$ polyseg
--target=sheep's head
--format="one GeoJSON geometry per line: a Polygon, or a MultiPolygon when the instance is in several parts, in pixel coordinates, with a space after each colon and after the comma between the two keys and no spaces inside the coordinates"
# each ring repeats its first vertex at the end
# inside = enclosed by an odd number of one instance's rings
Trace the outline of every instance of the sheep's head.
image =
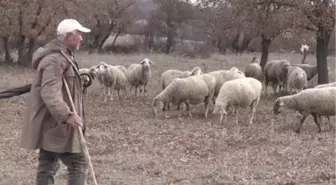
{"type": "Polygon", "coordinates": [[[106,73],[106,72],[108,69],[108,64],[104,63],[106,64],[103,64],[99,65],[99,71],[98,69],[99,73],[106,73]]]}
{"type": "Polygon", "coordinates": [[[281,67],[280,72],[281,70],[281,74],[286,75],[288,74],[289,70],[292,66],[291,64],[286,62],[287,63],[284,63],[281,67]]]}
{"type": "Polygon", "coordinates": [[[221,113],[219,114],[224,115],[226,116],[227,114],[226,108],[227,110],[227,104],[225,103],[220,103],[216,102],[213,110],[212,114],[216,114],[221,113]]]}
{"type": "Polygon", "coordinates": [[[151,65],[152,65],[152,63],[148,58],[144,58],[140,63],[141,64],[143,69],[145,70],[149,70],[151,65]]]}
{"type": "Polygon", "coordinates": [[[163,104],[160,100],[155,98],[154,100],[153,98],[152,107],[153,115],[156,116],[158,115],[158,110],[162,109],[163,108],[163,104]]]}
{"type": "Polygon", "coordinates": [[[279,97],[279,99],[278,97],[274,103],[273,109],[273,113],[277,115],[277,114],[281,113],[281,108],[283,107],[284,103],[281,97],[279,97]]]}
{"type": "Polygon", "coordinates": [[[96,66],[92,66],[90,69],[90,73],[92,77],[93,80],[97,75],[99,72],[99,67],[101,66],[97,65],[96,66]]]}
{"type": "Polygon", "coordinates": [[[200,67],[196,67],[192,69],[191,72],[190,76],[202,75],[203,73],[200,67]]]}

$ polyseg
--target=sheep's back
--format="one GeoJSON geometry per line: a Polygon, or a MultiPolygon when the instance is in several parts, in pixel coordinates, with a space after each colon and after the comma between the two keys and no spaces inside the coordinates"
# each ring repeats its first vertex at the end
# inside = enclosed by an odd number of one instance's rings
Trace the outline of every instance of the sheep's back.
{"type": "Polygon", "coordinates": [[[239,78],[244,78],[245,76],[244,74],[239,72],[227,70],[221,70],[219,71],[214,71],[206,74],[212,75],[216,80],[215,92],[215,96],[217,96],[219,92],[222,85],[227,81],[239,78]]]}
{"type": "Polygon", "coordinates": [[[161,77],[161,81],[162,89],[163,89],[169,85],[173,80],[173,79],[178,78],[184,78],[190,76],[190,72],[188,71],[182,71],[171,69],[169,69],[162,73],[161,77]]]}
{"type": "Polygon", "coordinates": [[[183,101],[189,100],[191,104],[197,104],[204,101],[204,99],[209,93],[208,88],[206,83],[202,78],[201,76],[189,76],[191,77],[183,78],[178,78],[173,80],[172,83],[167,86],[167,88],[170,86],[174,86],[174,93],[177,99],[179,97],[179,101],[185,102],[183,101]]]}
{"type": "Polygon", "coordinates": [[[315,89],[316,88],[310,89],[306,89],[295,95],[295,99],[296,99],[298,105],[298,109],[303,110],[308,110],[312,112],[310,113],[315,113],[319,115],[335,115],[336,113],[335,109],[336,93],[336,87],[325,87],[327,88],[323,88],[315,89]]]}
{"type": "Polygon", "coordinates": [[[262,71],[261,66],[257,63],[251,63],[247,65],[245,69],[245,76],[247,77],[251,77],[258,78],[262,75],[262,71]]]}
{"type": "Polygon", "coordinates": [[[236,105],[235,104],[239,105],[243,107],[249,106],[252,102],[252,101],[257,99],[260,95],[261,94],[262,86],[261,82],[253,78],[249,77],[246,78],[238,79],[237,79],[230,81],[224,83],[218,96],[223,98],[228,97],[229,101],[230,99],[230,104],[236,105]]]}

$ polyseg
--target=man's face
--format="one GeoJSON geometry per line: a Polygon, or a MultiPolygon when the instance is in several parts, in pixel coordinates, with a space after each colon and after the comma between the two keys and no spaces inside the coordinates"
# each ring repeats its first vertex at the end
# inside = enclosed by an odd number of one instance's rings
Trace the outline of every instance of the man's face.
{"type": "Polygon", "coordinates": [[[82,33],[78,31],[73,31],[75,32],[69,33],[69,35],[67,39],[67,43],[69,47],[73,50],[78,50],[83,39],[82,37],[82,33]]]}

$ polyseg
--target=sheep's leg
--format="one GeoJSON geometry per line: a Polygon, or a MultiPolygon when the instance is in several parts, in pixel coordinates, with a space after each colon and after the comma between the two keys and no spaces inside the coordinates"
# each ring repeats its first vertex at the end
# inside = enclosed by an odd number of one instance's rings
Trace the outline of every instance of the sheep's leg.
{"type": "Polygon", "coordinates": [[[257,100],[253,102],[252,101],[251,108],[252,108],[251,115],[249,122],[249,124],[250,126],[253,122],[254,117],[256,109],[256,107],[259,101],[259,99],[257,100]]]}
{"type": "Polygon", "coordinates": [[[238,107],[235,107],[235,115],[236,119],[235,117],[235,123],[238,124],[239,124],[239,122],[238,119],[239,121],[238,115],[239,115],[238,111],[238,107]]]}
{"type": "Polygon", "coordinates": [[[114,86],[113,86],[109,88],[110,90],[110,94],[111,92],[110,97],[110,101],[113,101],[114,91],[114,86]]]}
{"type": "Polygon", "coordinates": [[[105,86],[105,93],[104,100],[105,104],[107,101],[107,99],[110,95],[110,90],[108,86],[105,86]]]}
{"type": "Polygon", "coordinates": [[[303,113],[301,118],[300,123],[298,127],[295,131],[296,133],[300,133],[301,128],[306,119],[308,115],[305,114],[307,113],[303,113]]]}
{"type": "Polygon", "coordinates": [[[204,115],[206,119],[207,117],[209,108],[209,104],[207,101],[205,104],[205,110],[204,115]]]}
{"type": "Polygon", "coordinates": [[[144,87],[144,96],[147,96],[147,84],[145,84],[144,87]]]}
{"type": "Polygon", "coordinates": [[[221,111],[220,116],[219,123],[222,124],[223,124],[223,117],[224,115],[221,111]]]}
{"type": "Polygon", "coordinates": [[[190,117],[192,117],[192,116],[190,108],[190,104],[187,100],[187,102],[185,102],[186,106],[186,110],[187,110],[190,117]]]}
{"type": "Polygon", "coordinates": [[[319,117],[315,114],[312,114],[314,118],[314,120],[318,128],[318,129],[319,134],[322,130],[321,131],[320,121],[319,117]]]}

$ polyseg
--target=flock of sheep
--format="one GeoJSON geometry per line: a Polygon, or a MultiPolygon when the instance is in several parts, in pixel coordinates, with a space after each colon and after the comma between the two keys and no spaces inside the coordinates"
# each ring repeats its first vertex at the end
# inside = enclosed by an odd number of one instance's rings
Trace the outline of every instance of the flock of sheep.
{"type": "MultiPolygon", "coordinates": [[[[197,66],[189,71],[181,71],[177,69],[170,69],[163,72],[160,79],[161,91],[152,99],[152,107],[153,115],[157,117],[159,109],[165,111],[170,110],[171,104],[177,106],[178,111],[183,103],[189,115],[192,116],[190,105],[196,105],[204,103],[204,117],[207,118],[209,110],[209,106],[212,102],[214,106],[212,114],[220,114],[220,123],[227,120],[227,116],[229,109],[233,108],[236,116],[236,122],[238,122],[238,109],[250,107],[251,111],[249,124],[252,124],[260,99],[263,89],[262,81],[264,81],[264,91],[267,96],[267,86],[272,85],[275,94],[277,89],[287,90],[289,95],[278,97],[275,101],[273,107],[274,114],[279,114],[282,108],[286,108],[294,110],[301,114],[300,126],[295,130],[298,134],[308,115],[313,116],[319,132],[321,132],[320,123],[322,116],[335,116],[336,82],[320,85],[315,85],[317,80],[317,66],[306,64],[292,64],[286,60],[272,60],[267,62],[263,71],[257,59],[253,58],[252,62],[247,65],[244,72],[235,67],[204,73],[201,68],[197,66]]],[[[119,99],[122,99],[120,91],[127,95],[127,87],[134,88],[134,95],[137,96],[138,87],[146,97],[148,91],[146,86],[152,77],[151,72],[151,67],[152,63],[148,58],[144,58],[140,63],[132,64],[127,68],[121,65],[115,66],[102,62],[89,68],[84,68],[80,69],[80,74],[86,74],[85,83],[91,79],[97,79],[104,91],[104,101],[113,100],[114,95],[114,91],[117,91],[119,99]]]]}

